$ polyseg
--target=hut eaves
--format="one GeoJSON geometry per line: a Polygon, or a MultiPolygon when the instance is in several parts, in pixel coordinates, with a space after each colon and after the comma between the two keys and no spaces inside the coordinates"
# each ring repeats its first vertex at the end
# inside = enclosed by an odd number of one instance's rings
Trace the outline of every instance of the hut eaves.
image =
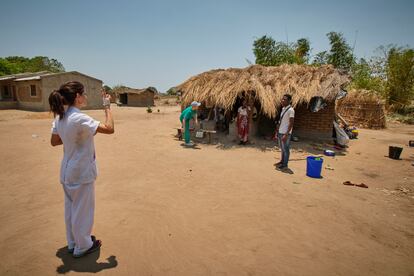
{"type": "Polygon", "coordinates": [[[263,113],[270,117],[275,117],[277,112],[277,106],[279,105],[284,94],[288,93],[292,95],[292,105],[295,106],[302,103],[308,103],[312,97],[322,97],[327,100],[334,100],[339,92],[350,80],[349,76],[330,65],[317,66],[303,65],[285,65],[275,67],[271,66],[267,67],[259,65],[253,65],[242,69],[238,68],[220,69],[212,70],[192,77],[177,87],[182,95],[182,101],[184,105],[188,105],[193,100],[210,103],[220,106],[227,110],[231,109],[235,103],[237,98],[243,95],[250,100],[259,101],[261,105],[263,113]]]}

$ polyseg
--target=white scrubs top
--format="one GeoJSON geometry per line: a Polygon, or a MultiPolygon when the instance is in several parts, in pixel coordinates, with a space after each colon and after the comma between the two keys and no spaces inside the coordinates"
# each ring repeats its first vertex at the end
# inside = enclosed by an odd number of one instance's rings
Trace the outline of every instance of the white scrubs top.
{"type": "Polygon", "coordinates": [[[63,119],[61,121],[57,115],[52,124],[52,134],[58,134],[63,142],[64,150],[64,156],[61,163],[60,178],[60,182],[63,184],[87,184],[95,181],[97,174],[97,170],[95,156],[94,140],[93,138],[96,132],[100,122],[83,113],[77,108],[72,106],[68,108],[63,119]]]}

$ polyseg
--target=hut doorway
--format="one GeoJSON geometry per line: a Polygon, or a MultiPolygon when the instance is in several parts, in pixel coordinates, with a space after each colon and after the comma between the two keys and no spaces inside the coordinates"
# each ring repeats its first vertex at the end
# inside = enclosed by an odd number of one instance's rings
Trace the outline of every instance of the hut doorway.
{"type": "Polygon", "coordinates": [[[258,125],[260,118],[259,116],[261,108],[260,106],[260,102],[254,100],[254,92],[249,94],[250,96],[246,98],[245,93],[237,97],[233,106],[231,110],[228,111],[229,120],[228,131],[229,135],[236,135],[238,130],[237,129],[237,122],[238,110],[242,105],[244,100],[246,100],[248,105],[250,109],[249,114],[249,136],[256,136],[260,135],[258,125]]]}
{"type": "Polygon", "coordinates": [[[120,94],[120,100],[121,104],[127,105],[128,103],[128,94],[126,93],[122,94],[120,94]]]}
{"type": "MultiPolygon", "coordinates": [[[[260,102],[256,101],[255,103],[255,107],[257,110],[257,115],[255,121],[257,128],[256,134],[260,137],[264,137],[266,139],[271,139],[274,134],[276,126],[276,122],[277,118],[271,118],[266,115],[262,112],[262,110],[260,102]]],[[[278,110],[277,114],[281,113],[280,112],[281,106],[278,110]]]]}
{"type": "Polygon", "coordinates": [[[275,119],[270,118],[267,116],[259,112],[257,122],[258,128],[257,132],[258,136],[267,138],[271,138],[274,134],[276,126],[275,121],[275,119]]]}

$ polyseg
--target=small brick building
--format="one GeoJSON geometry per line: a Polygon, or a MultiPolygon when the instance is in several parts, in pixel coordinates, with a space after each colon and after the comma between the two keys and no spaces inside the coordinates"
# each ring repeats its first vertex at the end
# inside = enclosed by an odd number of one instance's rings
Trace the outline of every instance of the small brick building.
{"type": "Polygon", "coordinates": [[[101,95],[102,81],[87,75],[74,71],[69,72],[53,73],[48,72],[26,73],[3,76],[0,77],[0,109],[18,109],[36,111],[49,111],[49,106],[48,97],[52,91],[59,88],[64,83],[70,81],[78,81],[82,83],[88,96],[88,104],[86,109],[96,109],[102,107],[102,100],[101,95]]]}
{"type": "Polygon", "coordinates": [[[116,94],[117,102],[122,105],[139,107],[143,107],[154,106],[154,97],[157,92],[158,91],[154,88],[150,87],[142,89],[137,89],[125,87],[121,87],[121,88],[116,89],[115,94],[116,94]]]}

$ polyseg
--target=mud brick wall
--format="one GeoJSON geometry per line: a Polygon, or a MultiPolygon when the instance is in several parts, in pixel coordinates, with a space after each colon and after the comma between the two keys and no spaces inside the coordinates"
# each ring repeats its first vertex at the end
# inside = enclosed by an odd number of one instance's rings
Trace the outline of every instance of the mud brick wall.
{"type": "Polygon", "coordinates": [[[327,107],[315,113],[310,111],[307,104],[303,104],[296,107],[295,112],[295,117],[293,131],[293,135],[306,138],[306,137],[313,138],[328,139],[332,137],[333,122],[335,115],[335,102],[329,102],[327,107]]]}

